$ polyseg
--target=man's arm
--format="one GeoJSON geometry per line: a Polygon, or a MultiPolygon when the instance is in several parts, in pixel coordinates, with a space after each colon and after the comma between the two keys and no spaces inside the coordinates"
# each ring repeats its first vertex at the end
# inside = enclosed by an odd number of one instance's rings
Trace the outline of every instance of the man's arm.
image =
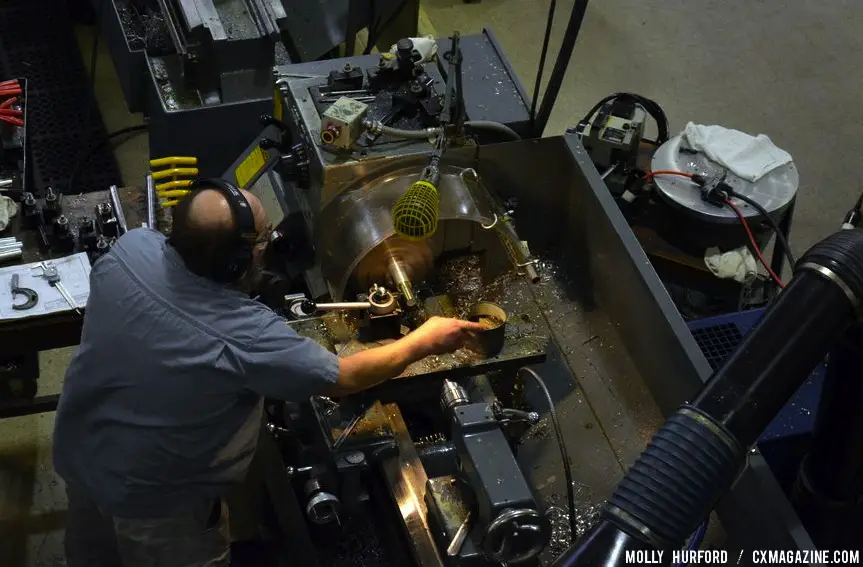
{"type": "Polygon", "coordinates": [[[339,375],[338,382],[329,389],[328,395],[339,396],[355,393],[372,387],[402,374],[409,365],[433,354],[442,354],[454,351],[462,347],[470,332],[484,330],[479,324],[449,318],[433,317],[419,328],[396,342],[357,353],[340,360],[339,375]]]}
{"type": "Polygon", "coordinates": [[[400,375],[411,364],[427,356],[455,351],[463,345],[470,332],[482,330],[482,325],[448,318],[433,317],[419,328],[396,342],[362,352],[340,359],[310,339],[299,336],[280,319],[273,316],[266,323],[258,339],[243,356],[243,365],[249,389],[268,397],[297,401],[314,394],[340,396],[358,392],[400,375]]]}
{"type": "Polygon", "coordinates": [[[358,392],[372,387],[402,374],[409,365],[421,359],[425,356],[420,350],[418,344],[409,335],[391,344],[355,353],[340,360],[338,382],[332,386],[327,393],[332,396],[342,396],[358,392]]]}

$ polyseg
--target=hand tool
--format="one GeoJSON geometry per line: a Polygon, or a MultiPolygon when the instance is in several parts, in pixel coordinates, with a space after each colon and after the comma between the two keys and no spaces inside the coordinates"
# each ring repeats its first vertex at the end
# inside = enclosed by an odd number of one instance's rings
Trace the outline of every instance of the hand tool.
{"type": "Polygon", "coordinates": [[[197,177],[200,171],[196,168],[174,168],[170,169],[162,170],[152,172],[154,180],[158,180],[180,176],[190,176],[197,177]]]}
{"type": "Polygon", "coordinates": [[[11,291],[13,298],[13,310],[19,311],[28,310],[34,307],[38,302],[38,294],[32,289],[19,286],[20,279],[19,274],[14,274],[11,279],[11,291]],[[27,298],[26,302],[19,304],[14,304],[14,299],[16,295],[22,295],[27,298]]]}
{"type": "Polygon", "coordinates": [[[192,180],[187,179],[185,180],[176,180],[158,184],[154,188],[159,192],[161,192],[176,189],[188,189],[192,182],[192,180]]]}
{"type": "Polygon", "coordinates": [[[13,125],[20,127],[24,125],[23,121],[17,118],[0,114],[0,121],[6,122],[13,125]]]}
{"type": "Polygon", "coordinates": [[[461,549],[468,534],[468,529],[470,525],[471,514],[469,511],[458,530],[454,536],[447,549],[447,555],[451,557],[457,556],[461,550],[461,549]]]}
{"type": "Polygon", "coordinates": [[[79,315],[81,315],[81,311],[74,299],[69,293],[60,281],[59,273],[56,266],[43,261],[37,266],[32,269],[42,269],[41,276],[45,278],[52,287],[55,287],[64,299],[75,311],[79,315]]]}

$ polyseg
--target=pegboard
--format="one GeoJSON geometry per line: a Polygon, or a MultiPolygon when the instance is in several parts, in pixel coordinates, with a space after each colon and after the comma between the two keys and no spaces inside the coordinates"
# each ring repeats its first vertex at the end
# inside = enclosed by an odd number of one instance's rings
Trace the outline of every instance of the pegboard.
{"type": "Polygon", "coordinates": [[[85,69],[65,2],[61,0],[0,0],[0,78],[26,77],[28,81],[28,112],[27,135],[35,190],[43,190],[48,184],[65,193],[78,193],[104,189],[113,184],[124,185],[110,144],[103,144],[79,170],[75,187],[70,190],[68,182],[77,160],[105,139],[106,134],[101,115],[90,93],[90,78],[85,69]]]}

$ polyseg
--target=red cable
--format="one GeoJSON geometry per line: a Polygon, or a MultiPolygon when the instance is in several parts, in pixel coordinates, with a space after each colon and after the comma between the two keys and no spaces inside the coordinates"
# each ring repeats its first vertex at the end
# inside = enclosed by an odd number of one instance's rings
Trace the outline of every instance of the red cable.
{"type": "Polygon", "coordinates": [[[9,123],[20,127],[24,125],[24,123],[22,120],[10,116],[0,115],[0,121],[9,123]]]}
{"type": "Polygon", "coordinates": [[[6,100],[1,103],[0,104],[0,109],[5,109],[10,107],[17,101],[17,97],[13,97],[11,98],[6,100]]]}
{"type": "Polygon", "coordinates": [[[676,175],[689,178],[693,177],[692,173],[670,170],[656,170],[658,171],[653,171],[646,174],[643,179],[646,181],[648,181],[657,175],[676,175]]]}
{"type": "Polygon", "coordinates": [[[724,200],[725,204],[732,209],[740,221],[746,231],[751,244],[759,260],[768,273],[780,288],[784,288],[785,284],[770,267],[758,245],[754,236],[746,219],[738,207],[730,199],[726,198],[724,200]]]}

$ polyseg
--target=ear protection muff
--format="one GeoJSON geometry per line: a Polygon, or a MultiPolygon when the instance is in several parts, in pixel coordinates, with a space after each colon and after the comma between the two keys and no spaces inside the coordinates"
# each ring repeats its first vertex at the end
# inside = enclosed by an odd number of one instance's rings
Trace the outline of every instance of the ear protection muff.
{"type": "Polygon", "coordinates": [[[208,189],[216,190],[224,195],[232,211],[235,229],[231,247],[212,269],[213,277],[218,281],[226,283],[236,283],[247,273],[251,266],[257,233],[252,209],[248,202],[237,187],[223,179],[217,178],[197,178],[190,186],[190,190],[197,191],[208,189]]]}

